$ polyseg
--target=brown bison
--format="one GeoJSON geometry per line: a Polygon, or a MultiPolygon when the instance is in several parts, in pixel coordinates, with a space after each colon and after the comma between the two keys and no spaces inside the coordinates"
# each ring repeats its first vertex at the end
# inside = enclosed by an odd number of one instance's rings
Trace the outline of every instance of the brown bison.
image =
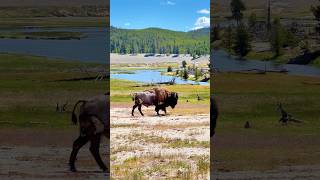
{"type": "Polygon", "coordinates": [[[73,145],[73,149],[70,156],[69,162],[70,170],[74,172],[76,171],[75,163],[78,152],[86,143],[90,141],[90,151],[95,159],[100,168],[105,172],[108,172],[108,169],[102,160],[99,153],[99,149],[100,145],[101,137],[103,135],[110,139],[110,130],[109,115],[110,111],[108,102],[109,102],[109,95],[102,95],[88,100],[79,100],[75,105],[72,114],[72,121],[75,125],[79,121],[80,130],[80,134],[78,138],[74,141],[73,145]],[[80,105],[80,112],[78,116],[74,113],[78,105],[80,105]]]}
{"type": "Polygon", "coordinates": [[[144,116],[141,109],[142,105],[146,106],[147,107],[155,105],[155,110],[157,113],[157,115],[159,115],[159,111],[162,110],[166,113],[166,107],[170,107],[169,106],[173,109],[174,109],[178,101],[178,93],[174,92],[171,92],[163,88],[154,88],[141,92],[137,92],[133,94],[132,99],[135,103],[132,110],[132,116],[134,116],[134,111],[136,107],[138,107],[139,111],[142,116],[144,116]]]}

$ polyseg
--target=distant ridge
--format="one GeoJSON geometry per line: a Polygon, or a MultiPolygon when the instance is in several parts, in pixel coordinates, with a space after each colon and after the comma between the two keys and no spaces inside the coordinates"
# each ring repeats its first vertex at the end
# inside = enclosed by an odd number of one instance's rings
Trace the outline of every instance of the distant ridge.
{"type": "MultiPolygon", "coordinates": [[[[319,1],[317,0],[271,0],[271,6],[273,15],[275,16],[287,18],[299,17],[307,17],[312,15],[311,11],[310,10],[311,5],[315,5],[319,3],[319,1]]],[[[257,14],[257,15],[261,17],[265,17],[267,15],[267,11],[268,1],[266,0],[243,0],[247,8],[245,15],[248,16],[253,12],[257,14]]],[[[211,1],[211,9],[213,9],[214,14],[211,15],[214,17],[223,17],[230,16],[230,4],[231,0],[213,0],[215,1],[211,1]]]]}

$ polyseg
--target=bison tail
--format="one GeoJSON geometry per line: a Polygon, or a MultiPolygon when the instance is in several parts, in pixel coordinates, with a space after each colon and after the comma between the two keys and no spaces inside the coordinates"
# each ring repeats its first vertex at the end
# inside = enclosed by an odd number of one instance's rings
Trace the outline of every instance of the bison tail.
{"type": "Polygon", "coordinates": [[[77,109],[78,104],[83,103],[83,104],[87,102],[83,100],[79,100],[75,105],[72,112],[72,121],[74,125],[76,125],[78,120],[77,115],[75,113],[76,107],[77,109]]]}
{"type": "Polygon", "coordinates": [[[77,121],[77,117],[75,113],[73,111],[72,116],[72,121],[74,125],[76,125],[78,120],[77,121]]]}
{"type": "Polygon", "coordinates": [[[131,94],[132,100],[133,101],[135,101],[135,98],[136,94],[134,93],[131,94]]]}

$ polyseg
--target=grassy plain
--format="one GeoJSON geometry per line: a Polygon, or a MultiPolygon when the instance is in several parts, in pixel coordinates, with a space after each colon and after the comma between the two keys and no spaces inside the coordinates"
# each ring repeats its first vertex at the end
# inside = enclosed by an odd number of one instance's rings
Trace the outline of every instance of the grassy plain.
{"type": "Polygon", "coordinates": [[[312,77],[303,77],[280,74],[267,73],[266,75],[259,75],[232,73],[217,73],[214,77],[214,92],[217,98],[220,111],[220,116],[216,132],[217,133],[214,157],[215,157],[215,171],[256,170],[264,170],[278,168],[281,166],[304,165],[320,165],[319,155],[320,149],[319,141],[320,137],[319,131],[320,121],[319,115],[320,99],[320,78],[312,77]],[[285,110],[291,114],[296,118],[304,122],[301,124],[290,123],[284,126],[279,123],[280,113],[277,109],[277,105],[280,101],[283,105],[285,110]],[[246,130],[244,127],[246,121],[250,122],[252,128],[246,130]]]}
{"type": "Polygon", "coordinates": [[[104,65],[99,64],[70,61],[54,60],[43,57],[11,54],[2,53],[0,56],[0,106],[0,127],[46,127],[63,128],[70,125],[70,115],[69,111],[72,110],[74,104],[77,100],[99,94],[104,93],[107,85],[106,81],[63,81],[69,79],[93,76],[97,75],[96,69],[105,69],[104,65]],[[58,102],[60,107],[67,102],[67,112],[56,112],[56,106],[58,102]]]}

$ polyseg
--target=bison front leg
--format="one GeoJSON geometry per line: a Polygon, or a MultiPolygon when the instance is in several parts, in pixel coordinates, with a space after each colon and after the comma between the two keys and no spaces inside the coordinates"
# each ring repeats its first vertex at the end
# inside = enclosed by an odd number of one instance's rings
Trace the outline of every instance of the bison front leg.
{"type": "Polygon", "coordinates": [[[132,109],[132,116],[134,116],[134,112],[135,108],[139,105],[135,104],[132,109]]]}
{"type": "Polygon", "coordinates": [[[99,166],[104,172],[108,172],[108,169],[102,160],[100,155],[99,152],[100,142],[101,138],[101,134],[97,134],[97,135],[92,136],[91,140],[90,151],[94,157],[96,161],[99,166]]]}
{"type": "Polygon", "coordinates": [[[157,107],[156,105],[155,110],[156,111],[158,116],[160,115],[159,112],[160,109],[158,105],[157,107]]]}
{"type": "Polygon", "coordinates": [[[166,107],[164,107],[163,110],[165,113],[166,114],[167,114],[166,107]]]}
{"type": "Polygon", "coordinates": [[[74,141],[73,145],[73,149],[70,156],[69,163],[70,169],[72,172],[76,172],[75,163],[77,155],[82,146],[83,146],[88,142],[88,138],[85,136],[81,136],[79,137],[74,141]]]}
{"type": "Polygon", "coordinates": [[[142,105],[140,104],[139,103],[138,109],[141,115],[144,116],[144,114],[143,114],[141,109],[142,105]]]}

